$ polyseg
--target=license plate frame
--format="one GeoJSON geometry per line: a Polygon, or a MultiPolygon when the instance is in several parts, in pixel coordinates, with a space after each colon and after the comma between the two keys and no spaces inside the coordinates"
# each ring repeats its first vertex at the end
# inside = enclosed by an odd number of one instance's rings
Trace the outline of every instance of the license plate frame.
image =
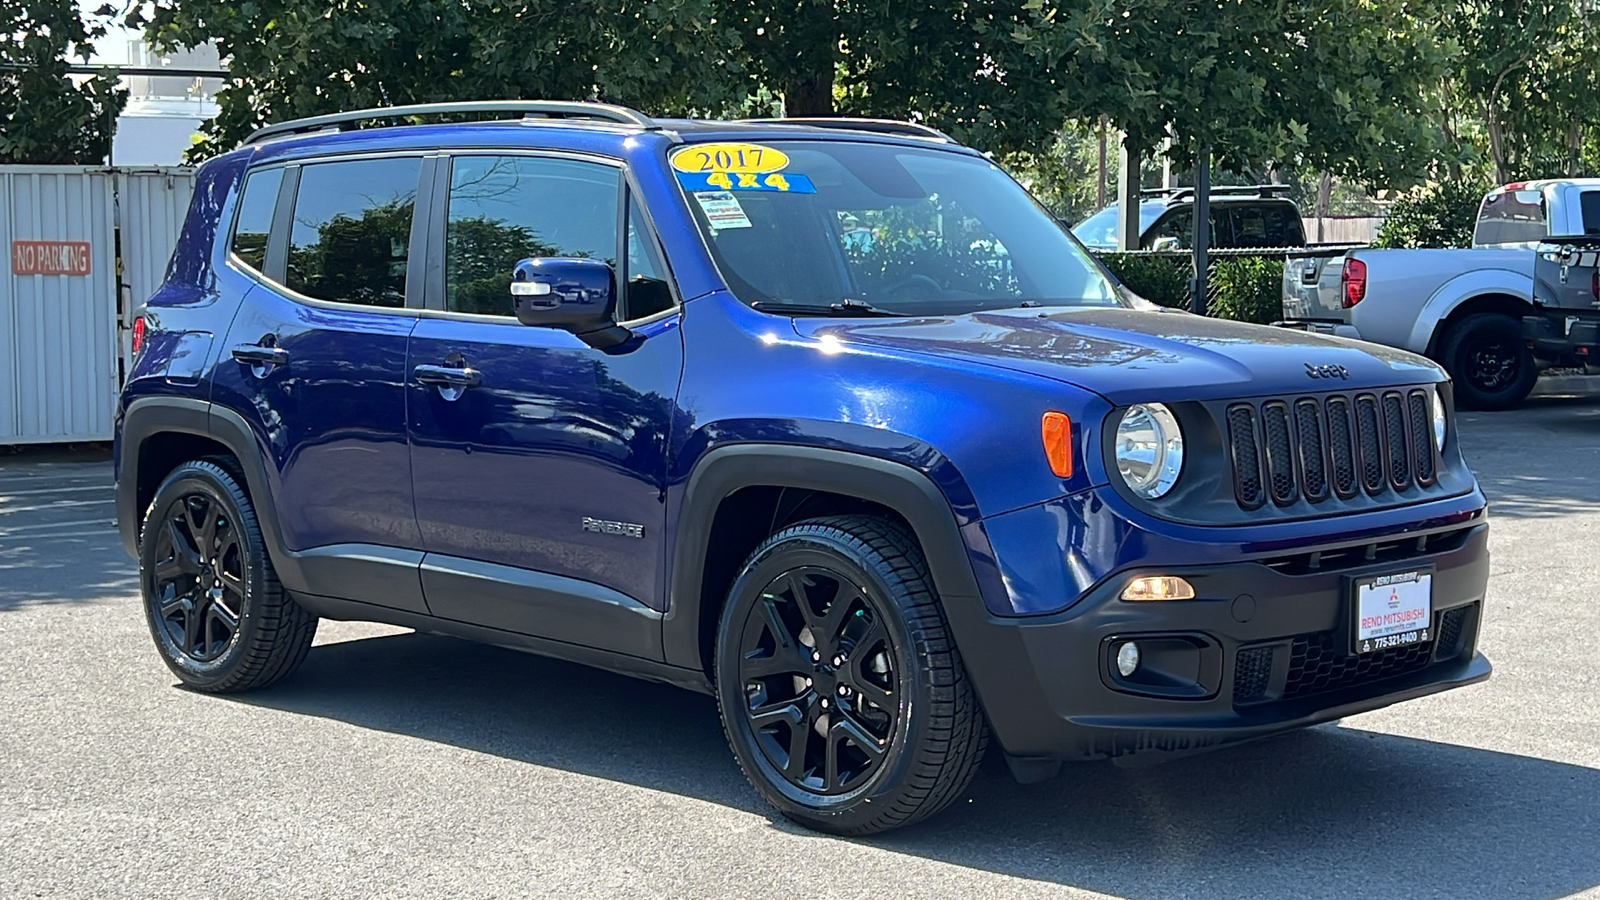
{"type": "Polygon", "coordinates": [[[1433,593],[1435,574],[1433,567],[1424,566],[1395,572],[1352,578],[1349,589],[1349,647],[1351,655],[1362,656],[1379,651],[1427,643],[1433,638],[1435,607],[1433,593]]]}

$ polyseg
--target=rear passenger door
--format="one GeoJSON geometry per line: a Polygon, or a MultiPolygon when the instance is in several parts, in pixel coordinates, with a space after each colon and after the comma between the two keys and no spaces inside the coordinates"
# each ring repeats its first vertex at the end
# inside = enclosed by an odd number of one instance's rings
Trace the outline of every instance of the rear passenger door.
{"type": "Polygon", "coordinates": [[[436,185],[426,314],[411,339],[410,431],[417,514],[425,549],[422,579],[434,615],[650,658],[659,658],[665,518],[666,444],[683,359],[677,308],[662,256],[639,206],[631,200],[621,165],[597,158],[464,153],[440,164],[436,185]],[[597,350],[565,331],[522,325],[514,318],[510,286],[514,264],[532,257],[585,257],[607,261],[615,271],[620,314],[636,337],[615,349],[597,350]],[[472,384],[458,387],[419,380],[417,366],[471,371],[472,384]]]}
{"type": "Polygon", "coordinates": [[[405,412],[407,342],[421,308],[419,262],[410,249],[420,241],[417,199],[434,162],[419,155],[295,162],[252,171],[246,180],[229,265],[255,282],[230,329],[213,387],[213,401],[244,416],[256,436],[268,473],[285,546],[298,555],[310,592],[425,613],[417,570],[422,546],[414,514],[405,412]]]}

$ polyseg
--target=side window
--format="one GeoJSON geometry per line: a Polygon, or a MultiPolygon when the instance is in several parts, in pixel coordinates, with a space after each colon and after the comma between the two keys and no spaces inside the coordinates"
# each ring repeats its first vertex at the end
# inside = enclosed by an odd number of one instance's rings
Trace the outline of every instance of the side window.
{"type": "Polygon", "coordinates": [[[647,229],[637,199],[630,197],[628,208],[627,235],[627,281],[621,318],[625,321],[647,317],[671,308],[674,303],[664,267],[659,257],[659,250],[647,229]]]}
{"type": "Polygon", "coordinates": [[[420,158],[356,160],[310,164],[301,169],[287,256],[286,286],[304,295],[330,301],[393,308],[404,306],[406,274],[412,217],[421,167],[420,158]]]}
{"type": "Polygon", "coordinates": [[[510,156],[459,156],[452,163],[445,241],[445,308],[450,311],[503,316],[514,315],[509,288],[514,265],[524,258],[569,257],[600,259],[615,267],[618,244],[618,205],[621,177],[616,167],[563,159],[510,156]]]}
{"type": "Polygon", "coordinates": [[[1145,238],[1145,249],[1189,249],[1193,242],[1193,208],[1184,208],[1166,217],[1155,226],[1145,238]]]}
{"type": "Polygon", "coordinates": [[[267,245],[284,171],[281,167],[253,172],[247,177],[240,201],[231,248],[236,257],[258,271],[264,271],[267,245]]]}
{"type": "Polygon", "coordinates": [[[1580,209],[1584,234],[1589,235],[1600,234],[1600,190],[1585,190],[1580,193],[1580,209]]]}

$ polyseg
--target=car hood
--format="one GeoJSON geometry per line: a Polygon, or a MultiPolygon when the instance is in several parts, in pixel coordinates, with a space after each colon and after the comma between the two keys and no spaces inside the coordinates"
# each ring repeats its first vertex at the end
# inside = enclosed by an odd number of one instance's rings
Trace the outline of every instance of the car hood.
{"type": "Polygon", "coordinates": [[[1209,400],[1274,394],[1427,383],[1443,379],[1442,369],[1423,357],[1381,345],[1285,329],[1217,320],[1176,310],[1096,309],[1019,309],[962,315],[875,320],[797,319],[794,326],[803,337],[832,339],[848,345],[959,358],[1056,379],[1096,392],[1117,405],[1148,401],[1209,400]]]}

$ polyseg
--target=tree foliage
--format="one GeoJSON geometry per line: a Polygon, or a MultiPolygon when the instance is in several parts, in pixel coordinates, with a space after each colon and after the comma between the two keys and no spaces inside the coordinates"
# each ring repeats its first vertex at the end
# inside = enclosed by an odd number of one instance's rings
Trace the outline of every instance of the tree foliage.
{"type": "Polygon", "coordinates": [[[103,17],[86,24],[73,0],[10,0],[0,5],[0,120],[0,163],[45,164],[97,164],[110,153],[115,119],[126,102],[126,91],[119,89],[115,76],[97,75],[76,85],[66,72],[73,59],[87,60],[92,50],[91,42],[105,33],[103,17]]]}
{"type": "Polygon", "coordinates": [[[600,99],[663,112],[719,109],[741,98],[744,79],[738,70],[737,33],[716,23],[716,0],[530,0],[521,3],[469,0],[158,0],[145,24],[158,47],[192,46],[213,40],[229,63],[232,83],[217,95],[220,110],[196,156],[230,148],[255,128],[272,121],[359,108],[452,100],[505,98],[600,99]]]}
{"type": "Polygon", "coordinates": [[[1375,241],[1376,246],[1388,248],[1463,248],[1470,247],[1478,209],[1488,185],[1473,179],[1446,179],[1417,190],[1396,200],[1375,241]]]}

